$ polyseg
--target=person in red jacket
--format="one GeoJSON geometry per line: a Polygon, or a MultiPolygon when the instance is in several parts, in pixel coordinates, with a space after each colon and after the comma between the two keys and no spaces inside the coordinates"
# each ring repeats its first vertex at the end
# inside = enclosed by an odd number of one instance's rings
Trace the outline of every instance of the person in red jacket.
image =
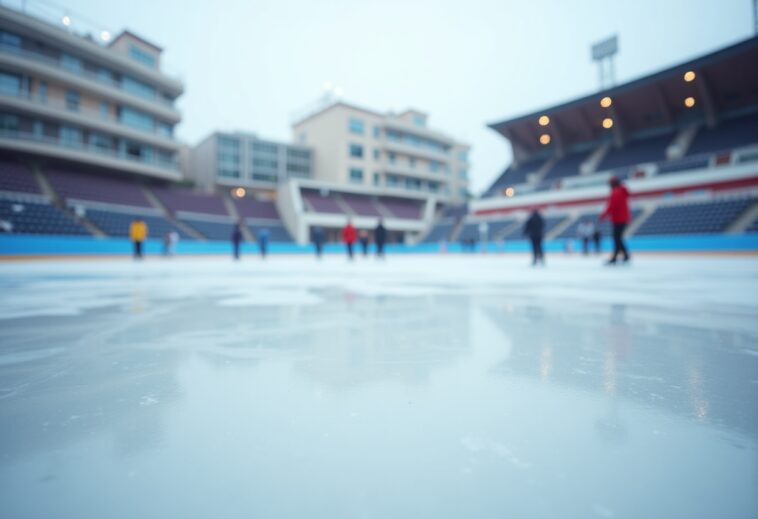
{"type": "Polygon", "coordinates": [[[623,261],[628,262],[630,258],[628,250],[623,240],[623,234],[631,219],[628,200],[629,198],[629,192],[617,177],[611,177],[609,181],[611,192],[606,209],[600,216],[601,220],[608,218],[611,221],[613,228],[614,252],[607,264],[612,265],[616,263],[619,253],[623,254],[623,261]]]}
{"type": "Polygon", "coordinates": [[[350,220],[348,220],[347,225],[343,228],[342,235],[343,241],[346,245],[349,259],[352,260],[353,258],[353,246],[357,238],[357,232],[355,228],[352,224],[350,220]]]}

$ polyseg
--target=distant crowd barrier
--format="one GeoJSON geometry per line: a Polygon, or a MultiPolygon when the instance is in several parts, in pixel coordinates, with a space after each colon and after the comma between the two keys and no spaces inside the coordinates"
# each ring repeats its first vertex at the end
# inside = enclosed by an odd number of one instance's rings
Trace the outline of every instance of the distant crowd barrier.
{"type": "MultiPolygon", "coordinates": [[[[21,256],[131,255],[132,246],[129,240],[122,238],[105,238],[61,236],[0,235],[0,257],[21,256]]],[[[647,252],[740,252],[751,251],[758,252],[758,234],[737,235],[687,235],[630,237],[627,241],[632,251],[647,252]]],[[[423,243],[415,245],[392,244],[385,247],[388,254],[471,253],[470,249],[463,249],[460,243],[423,243]]],[[[231,243],[224,241],[180,241],[176,248],[176,255],[231,254],[231,243]]],[[[527,240],[510,240],[506,242],[489,242],[485,245],[478,243],[474,252],[503,253],[529,252],[530,248],[527,240]]],[[[546,241],[544,249],[549,253],[566,252],[579,253],[581,248],[578,239],[556,239],[546,241]]],[[[313,245],[299,245],[291,243],[271,243],[268,248],[270,254],[314,254],[313,245]]],[[[163,243],[157,240],[147,240],[145,247],[146,254],[152,256],[162,255],[163,243]]],[[[325,246],[324,252],[328,254],[344,254],[344,245],[333,243],[325,246]]],[[[242,247],[242,254],[260,254],[256,243],[245,243],[242,247]]],[[[602,245],[603,251],[609,251],[612,245],[611,239],[605,238],[602,245]]]]}

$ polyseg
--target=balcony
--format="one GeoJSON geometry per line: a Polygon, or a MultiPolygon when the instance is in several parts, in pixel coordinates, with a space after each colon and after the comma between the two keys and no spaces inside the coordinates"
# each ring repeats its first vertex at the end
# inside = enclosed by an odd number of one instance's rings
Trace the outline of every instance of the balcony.
{"type": "Polygon", "coordinates": [[[394,164],[387,162],[380,167],[384,172],[388,174],[400,175],[406,177],[410,177],[438,182],[441,184],[449,183],[451,179],[450,175],[446,175],[443,171],[433,172],[427,169],[423,169],[419,167],[413,168],[407,165],[394,164]]]}
{"type": "Polygon", "coordinates": [[[0,129],[0,148],[22,153],[26,153],[51,157],[136,173],[174,180],[180,180],[181,176],[176,160],[164,160],[157,156],[134,156],[120,150],[102,148],[86,143],[69,143],[59,139],[31,133],[8,129],[0,129]]]}
{"type": "Polygon", "coordinates": [[[0,64],[9,69],[21,72],[50,81],[60,81],[66,85],[90,92],[102,97],[119,101],[133,107],[141,109],[175,124],[181,121],[181,115],[171,102],[158,96],[150,99],[135,94],[124,89],[121,84],[109,78],[84,70],[75,71],[64,67],[60,61],[35,52],[5,45],[0,45],[0,64]]]}
{"type": "Polygon", "coordinates": [[[40,117],[46,117],[57,121],[62,120],[79,126],[144,142],[173,150],[178,150],[180,146],[173,138],[160,134],[155,131],[144,130],[123,124],[119,119],[110,114],[103,114],[96,110],[88,109],[81,106],[75,110],[69,109],[64,102],[49,99],[45,101],[32,99],[27,95],[10,92],[0,89],[0,107],[8,107],[26,113],[30,113],[40,117]]]}
{"type": "Polygon", "coordinates": [[[404,155],[433,160],[443,163],[448,163],[451,161],[451,157],[449,153],[426,147],[412,145],[397,141],[386,139],[383,143],[386,151],[390,151],[404,155]]]}

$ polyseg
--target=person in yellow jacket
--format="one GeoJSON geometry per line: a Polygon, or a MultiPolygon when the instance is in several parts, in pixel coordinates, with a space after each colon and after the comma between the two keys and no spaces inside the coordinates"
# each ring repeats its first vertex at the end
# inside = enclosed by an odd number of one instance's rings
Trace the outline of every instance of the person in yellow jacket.
{"type": "Polygon", "coordinates": [[[141,259],[143,255],[142,245],[148,235],[148,228],[146,223],[141,218],[135,218],[130,225],[129,234],[134,246],[134,255],[135,259],[141,259]]]}

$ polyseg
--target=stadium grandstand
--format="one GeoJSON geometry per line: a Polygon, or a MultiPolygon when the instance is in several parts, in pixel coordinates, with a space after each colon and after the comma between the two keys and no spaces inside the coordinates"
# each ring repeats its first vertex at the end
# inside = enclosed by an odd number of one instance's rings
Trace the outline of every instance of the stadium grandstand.
{"type": "Polygon", "coordinates": [[[488,125],[507,140],[513,150],[513,162],[499,175],[479,200],[472,201],[467,214],[453,218],[441,213],[424,241],[457,241],[473,237],[496,241],[520,238],[524,219],[532,208],[545,212],[547,239],[575,239],[578,222],[587,218],[596,219],[603,207],[608,181],[613,175],[625,181],[632,192],[633,220],[627,231],[632,237],[754,234],[758,217],[758,68],[758,38],[752,38],[704,56],[606,90],[522,116],[488,125]]]}

